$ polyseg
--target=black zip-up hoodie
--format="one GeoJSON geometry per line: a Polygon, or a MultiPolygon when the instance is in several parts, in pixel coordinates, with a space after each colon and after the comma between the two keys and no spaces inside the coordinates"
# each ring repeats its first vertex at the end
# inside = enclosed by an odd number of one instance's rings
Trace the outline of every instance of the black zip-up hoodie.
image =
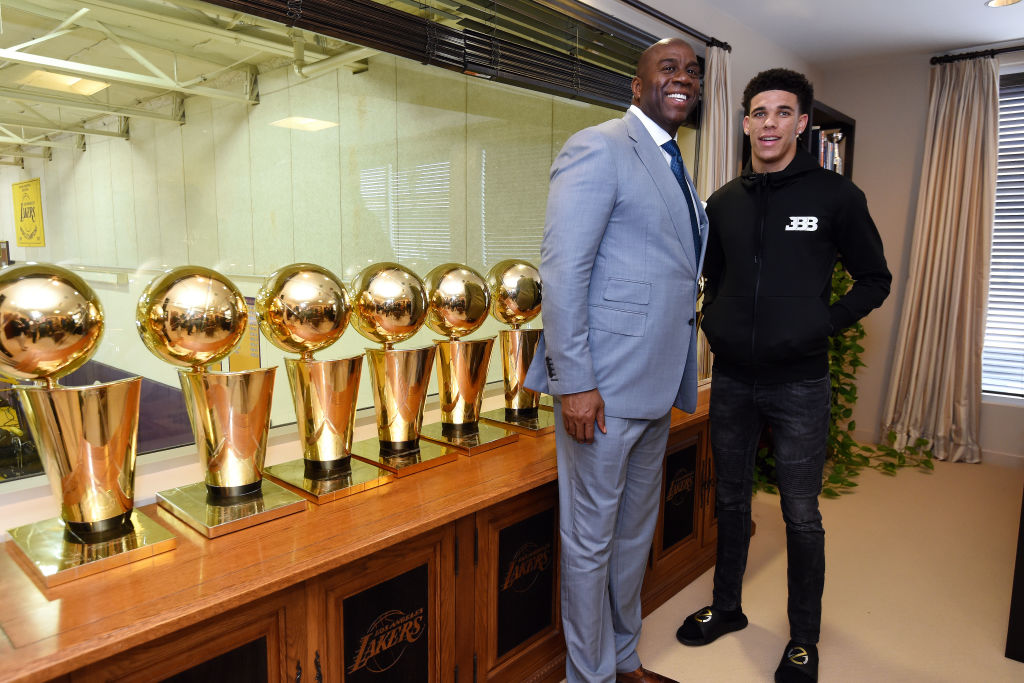
{"type": "Polygon", "coordinates": [[[877,229],[869,214],[864,193],[842,175],[820,168],[809,154],[800,149],[786,169],[775,173],[755,174],[748,162],[741,175],[712,194],[706,208],[711,224],[704,266],[706,281],[702,328],[715,355],[714,370],[744,382],[776,383],[823,377],[828,372],[827,337],[852,324],[885,301],[891,281],[877,229]],[[830,307],[831,274],[838,255],[855,282],[849,292],[830,307]]]}

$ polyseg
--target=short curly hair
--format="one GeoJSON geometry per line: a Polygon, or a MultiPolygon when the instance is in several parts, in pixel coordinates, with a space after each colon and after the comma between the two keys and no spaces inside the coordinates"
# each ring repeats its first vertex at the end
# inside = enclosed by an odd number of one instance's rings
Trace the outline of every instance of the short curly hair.
{"type": "Polygon", "coordinates": [[[799,114],[809,114],[813,104],[813,86],[803,74],[785,68],[774,68],[760,72],[749,81],[744,90],[742,102],[745,114],[749,116],[752,98],[762,92],[773,90],[780,90],[792,93],[798,98],[799,114]]]}

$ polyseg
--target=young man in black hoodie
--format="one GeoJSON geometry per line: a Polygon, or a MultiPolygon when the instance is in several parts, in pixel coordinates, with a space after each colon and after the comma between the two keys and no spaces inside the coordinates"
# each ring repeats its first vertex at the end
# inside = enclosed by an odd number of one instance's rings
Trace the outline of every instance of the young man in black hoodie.
{"type": "Polygon", "coordinates": [[[744,628],[748,622],[741,608],[741,586],[749,547],[753,470],[758,442],[764,426],[770,426],[787,541],[790,638],[775,674],[775,681],[804,683],[817,680],[821,601],[824,579],[824,534],[818,505],[830,417],[830,381],[827,356],[828,338],[859,320],[887,297],[891,281],[878,232],[869,214],[864,194],[844,176],[821,168],[796,140],[806,127],[813,99],[813,87],[801,73],[773,68],[754,77],[744,90],[744,133],[749,137],[752,158],[741,174],[712,195],[707,204],[710,228],[703,273],[706,278],[703,328],[714,356],[710,409],[710,435],[717,482],[718,540],[712,604],[687,617],[676,637],[686,645],[705,645],[726,633],[744,628]],[[856,283],[847,294],[830,306],[831,276],[838,256],[856,283]]]}

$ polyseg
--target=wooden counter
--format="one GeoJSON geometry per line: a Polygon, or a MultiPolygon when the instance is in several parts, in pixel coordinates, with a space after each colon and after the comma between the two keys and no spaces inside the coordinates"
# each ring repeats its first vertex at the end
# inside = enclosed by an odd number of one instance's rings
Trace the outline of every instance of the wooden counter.
{"type": "MultiPolygon", "coordinates": [[[[8,552],[0,552],[0,681],[43,681],[92,670],[94,674],[69,676],[68,680],[117,678],[123,674],[97,673],[110,661],[162,662],[177,651],[192,664],[200,661],[210,630],[196,629],[191,641],[187,636],[197,625],[225,620],[240,629],[247,621],[245,607],[285,605],[293,612],[281,617],[281,652],[270,657],[269,680],[295,680],[297,671],[312,681],[329,644],[325,642],[323,595],[334,588],[313,588],[317,581],[350,568],[362,577],[374,566],[379,572],[407,549],[412,553],[424,538],[441,549],[436,571],[459,573],[459,563],[472,556],[458,540],[479,513],[538,490],[551,499],[556,475],[554,436],[535,439],[523,436],[515,443],[482,455],[468,457],[320,506],[310,503],[306,511],[214,539],[207,539],[153,504],[140,509],[177,534],[177,549],[47,590],[28,575],[8,552]],[[132,660],[131,652],[165,653],[132,660]]],[[[431,630],[431,646],[444,649],[429,678],[454,681],[454,666],[476,660],[462,636],[475,631],[463,618],[474,612],[473,605],[448,605],[444,600],[458,602],[463,580],[442,578],[440,586],[457,594],[440,596],[435,613],[442,622],[431,630]]],[[[669,453],[682,436],[706,451],[706,391],[699,413],[691,416],[674,410],[669,453]]],[[[712,548],[699,541],[684,572],[686,582],[709,566],[712,548]]],[[[697,482],[699,506],[708,502],[697,482]]],[[[165,674],[176,674],[185,665],[174,665],[165,674]]],[[[667,598],[664,580],[659,601],[667,598]]],[[[345,582],[333,578],[331,587],[345,582]]],[[[160,678],[150,671],[148,681],[160,678]]]]}

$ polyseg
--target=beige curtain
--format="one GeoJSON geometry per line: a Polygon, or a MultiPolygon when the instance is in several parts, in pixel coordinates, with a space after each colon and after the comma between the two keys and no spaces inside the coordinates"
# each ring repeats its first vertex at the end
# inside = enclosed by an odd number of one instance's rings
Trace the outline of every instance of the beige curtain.
{"type": "MultiPolygon", "coordinates": [[[[730,86],[731,67],[730,62],[730,52],[720,47],[710,46],[706,48],[704,86],[695,183],[699,197],[704,200],[733,177],[733,155],[735,132],[730,123],[730,113],[732,109],[730,86]]],[[[698,335],[699,378],[711,377],[711,352],[701,331],[698,335]]]]}
{"type": "Polygon", "coordinates": [[[892,383],[883,422],[884,433],[895,431],[898,447],[923,436],[931,442],[935,457],[942,460],[980,462],[979,433],[981,389],[981,364],[996,179],[998,124],[998,65],[992,57],[935,65],[931,69],[929,113],[908,280],[898,338],[892,383]]]}

